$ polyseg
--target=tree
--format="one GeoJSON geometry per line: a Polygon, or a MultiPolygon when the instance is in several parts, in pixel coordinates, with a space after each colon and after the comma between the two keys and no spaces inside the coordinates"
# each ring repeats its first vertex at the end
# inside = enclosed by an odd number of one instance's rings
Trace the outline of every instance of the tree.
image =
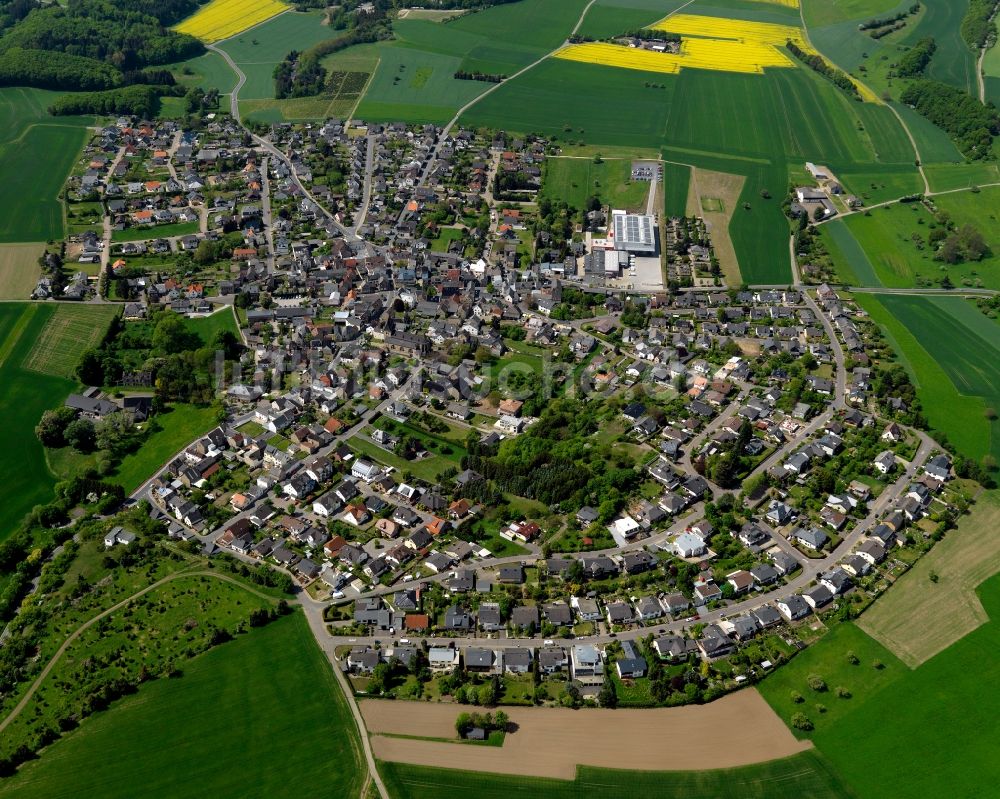
{"type": "Polygon", "coordinates": [[[94,349],[88,349],[82,356],[76,367],[76,374],[79,379],[84,385],[93,386],[99,386],[104,384],[104,375],[103,364],[98,351],[94,349]]]}
{"type": "Polygon", "coordinates": [[[66,428],[76,417],[76,413],[72,408],[62,407],[52,411],[45,411],[35,429],[35,434],[44,447],[55,448],[66,446],[65,433],[66,428]]]}
{"type": "Polygon", "coordinates": [[[610,708],[616,708],[618,700],[615,684],[612,679],[607,678],[599,692],[598,697],[599,704],[603,707],[610,708]]]}
{"type": "Polygon", "coordinates": [[[806,731],[812,730],[814,727],[812,723],[804,713],[798,712],[793,715],[791,719],[792,726],[799,730],[806,731]]]}
{"type": "Polygon", "coordinates": [[[179,353],[189,348],[190,334],[181,317],[172,313],[162,315],[155,327],[151,339],[154,348],[169,354],[179,353]]]}
{"type": "Polygon", "coordinates": [[[822,677],[816,674],[810,674],[807,678],[807,683],[811,689],[817,692],[823,692],[827,690],[826,684],[822,677]]]}
{"type": "Polygon", "coordinates": [[[85,419],[77,419],[70,423],[66,428],[64,434],[66,443],[71,446],[79,452],[86,453],[93,451],[96,440],[95,430],[93,423],[85,419]]]}

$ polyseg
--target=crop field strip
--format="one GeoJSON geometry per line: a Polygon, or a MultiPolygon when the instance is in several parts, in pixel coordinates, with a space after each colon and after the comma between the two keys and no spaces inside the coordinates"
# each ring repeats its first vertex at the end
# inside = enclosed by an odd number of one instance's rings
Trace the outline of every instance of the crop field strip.
{"type": "Polygon", "coordinates": [[[175,31],[188,34],[208,43],[212,43],[227,39],[264,22],[288,10],[290,6],[278,0],[212,0],[192,15],[175,26],[175,31]]]}
{"type": "Polygon", "coordinates": [[[59,305],[41,333],[35,340],[22,365],[25,369],[56,377],[71,378],[80,357],[86,350],[99,344],[106,332],[111,321],[119,312],[118,306],[83,306],[59,305]]]}

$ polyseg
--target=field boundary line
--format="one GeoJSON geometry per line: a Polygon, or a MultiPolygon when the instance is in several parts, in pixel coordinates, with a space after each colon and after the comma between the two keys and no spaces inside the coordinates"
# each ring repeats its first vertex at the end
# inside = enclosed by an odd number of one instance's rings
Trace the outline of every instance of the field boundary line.
{"type": "Polygon", "coordinates": [[[72,643],[76,641],[80,635],[99,621],[123,608],[136,599],[176,579],[201,576],[211,577],[232,583],[258,596],[273,601],[278,601],[244,584],[230,576],[209,571],[195,571],[181,570],[158,580],[106,609],[82,624],[67,637],[19,702],[0,723],[0,733],[7,728],[24,709],[45,680],[58,661],[72,643]]]}

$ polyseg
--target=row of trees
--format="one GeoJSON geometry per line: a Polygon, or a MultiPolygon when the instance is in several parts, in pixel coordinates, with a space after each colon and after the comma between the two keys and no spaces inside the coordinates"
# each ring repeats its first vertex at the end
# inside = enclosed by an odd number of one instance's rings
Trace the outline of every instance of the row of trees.
{"type": "Polygon", "coordinates": [[[848,75],[825,61],[820,55],[807,53],[792,41],[788,41],[786,45],[789,51],[797,58],[813,70],[827,78],[837,86],[857,99],[860,99],[857,87],[848,75]]]}
{"type": "Polygon", "coordinates": [[[963,38],[970,47],[977,51],[986,46],[988,42],[996,38],[997,28],[993,17],[998,5],[998,0],[970,0],[969,8],[961,24],[960,31],[963,38]]]}
{"type": "Polygon", "coordinates": [[[872,18],[858,25],[858,29],[863,31],[868,30],[872,30],[889,26],[903,20],[907,17],[920,11],[920,3],[915,3],[907,9],[891,16],[880,18],[872,18]]]}
{"type": "Polygon", "coordinates": [[[972,159],[983,159],[991,157],[993,140],[1000,132],[1000,115],[992,104],[986,106],[962,90],[938,81],[923,79],[909,84],[901,94],[900,99],[947,133],[962,153],[972,159]]]}

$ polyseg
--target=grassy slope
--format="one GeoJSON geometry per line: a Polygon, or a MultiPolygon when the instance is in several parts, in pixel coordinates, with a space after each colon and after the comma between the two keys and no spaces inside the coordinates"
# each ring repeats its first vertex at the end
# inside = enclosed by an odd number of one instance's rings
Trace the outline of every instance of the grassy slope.
{"type": "Polygon", "coordinates": [[[0,343],[0,415],[4,419],[5,451],[18,456],[0,458],[0,539],[8,536],[33,505],[44,503],[50,499],[54,481],[47,468],[43,448],[34,435],[34,428],[44,410],[57,406],[75,386],[72,381],[25,370],[20,366],[33,343],[56,310],[55,306],[8,304],[0,306],[0,343]]]}
{"type": "Polygon", "coordinates": [[[792,757],[738,769],[696,772],[619,771],[580,767],[575,781],[507,776],[388,763],[381,763],[379,769],[393,799],[463,799],[474,796],[484,799],[505,799],[511,796],[543,796],[547,799],[577,799],[582,796],[598,799],[614,799],[626,795],[634,799],[783,799],[829,799],[852,796],[823,759],[811,751],[792,757]]]}
{"type": "Polygon", "coordinates": [[[5,209],[0,221],[0,242],[32,242],[59,238],[63,231],[63,210],[59,195],[66,177],[86,139],[86,125],[93,123],[90,118],[67,117],[51,118],[46,109],[58,93],[28,88],[1,88],[0,93],[0,208],[5,209]]]}
{"type": "Polygon", "coordinates": [[[216,423],[216,412],[212,407],[202,408],[191,405],[177,404],[166,412],[155,416],[152,422],[156,427],[139,450],[126,456],[117,469],[112,479],[123,486],[127,492],[132,492],[150,477],[176,453],[197,437],[209,431],[216,423]]]}
{"type": "Polygon", "coordinates": [[[328,663],[313,641],[304,619],[297,613],[222,646],[185,665],[183,678],[154,682],[105,713],[99,714],[24,768],[16,777],[0,783],[0,795],[52,799],[60,797],[134,797],[140,784],[143,797],[212,796],[218,799],[255,796],[272,798],[301,796],[306,783],[329,796],[357,796],[364,779],[356,730],[328,663]]]}
{"type": "Polygon", "coordinates": [[[997,449],[999,442],[991,429],[995,424],[984,418],[986,404],[995,405],[1000,397],[1000,376],[997,372],[997,344],[977,332],[978,325],[969,320],[969,314],[979,312],[958,298],[940,297],[928,298],[900,295],[859,295],[857,301],[887,333],[899,360],[907,369],[917,386],[924,412],[932,426],[943,432],[962,453],[977,458],[997,449]],[[961,380],[962,394],[953,380],[961,380]]]}
{"type": "Polygon", "coordinates": [[[811,714],[817,729],[808,735],[862,799],[905,799],[934,796],[987,796],[1000,777],[1000,763],[991,731],[1000,707],[1000,694],[984,688],[1000,678],[1000,662],[993,656],[1000,642],[1000,578],[994,577],[980,587],[979,595],[991,620],[915,670],[907,670],[885,649],[852,625],[840,629],[799,656],[763,683],[761,690],[782,717],[789,718],[795,707],[788,697],[791,685],[804,694],[811,693],[804,683],[809,673],[824,674],[832,687],[847,669],[859,669],[861,677],[852,681],[853,698],[844,701],[833,696],[823,700],[832,710],[825,715],[811,714]],[[848,668],[846,657],[851,648],[861,657],[861,665],[848,668]],[[880,673],[871,668],[868,657],[879,657],[888,667],[880,673]]]}

